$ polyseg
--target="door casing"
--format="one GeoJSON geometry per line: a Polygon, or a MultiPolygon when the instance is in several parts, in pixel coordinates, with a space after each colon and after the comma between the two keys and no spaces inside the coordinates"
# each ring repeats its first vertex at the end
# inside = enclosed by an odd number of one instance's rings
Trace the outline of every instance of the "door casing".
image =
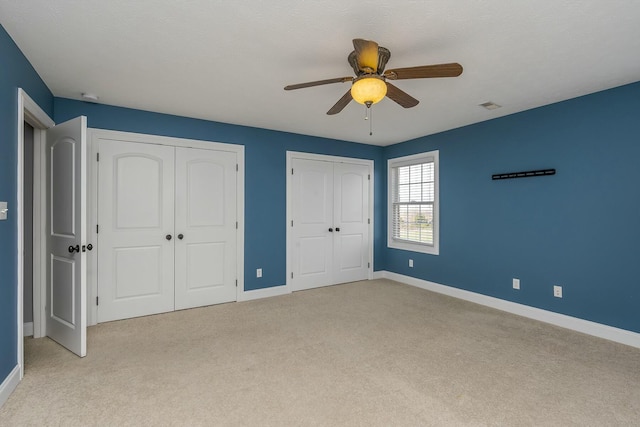
{"type": "Polygon", "coordinates": [[[291,223],[293,219],[293,207],[292,174],[291,174],[293,159],[300,159],[324,161],[343,163],[359,164],[368,166],[371,184],[369,187],[369,217],[371,221],[369,225],[369,237],[368,258],[370,261],[370,267],[368,271],[368,280],[373,279],[374,262],[373,261],[373,234],[375,218],[374,217],[374,190],[375,186],[374,175],[374,160],[307,153],[303,152],[287,151],[286,156],[286,231],[286,279],[285,292],[289,293],[293,291],[292,278],[293,267],[291,259],[291,255],[295,248],[294,234],[292,231],[291,223]]]}
{"type": "Polygon", "coordinates": [[[24,262],[24,223],[23,219],[24,203],[24,139],[23,123],[27,121],[34,129],[34,168],[33,239],[33,306],[34,339],[46,335],[46,321],[44,312],[46,289],[46,269],[43,262],[46,256],[46,240],[44,231],[46,226],[46,165],[44,161],[46,145],[46,129],[54,126],[54,122],[22,88],[18,88],[17,123],[17,205],[15,211],[17,222],[17,358],[20,369],[20,380],[24,375],[24,348],[23,335],[24,317],[23,313],[24,285],[24,274],[23,270],[24,262]]]}

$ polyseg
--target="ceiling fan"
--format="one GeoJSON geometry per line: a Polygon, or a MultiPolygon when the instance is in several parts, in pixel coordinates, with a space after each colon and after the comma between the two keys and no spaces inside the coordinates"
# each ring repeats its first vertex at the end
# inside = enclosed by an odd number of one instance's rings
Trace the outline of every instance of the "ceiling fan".
{"type": "Polygon", "coordinates": [[[351,87],[326,114],[331,115],[337,114],[345,108],[352,99],[368,107],[380,101],[386,96],[406,109],[416,106],[419,101],[387,81],[392,80],[444,77],[457,77],[462,73],[463,69],[459,63],[451,63],[428,65],[393,69],[385,71],[385,67],[391,55],[388,49],[378,45],[376,42],[362,39],[353,39],[354,50],[348,55],[348,61],[355,73],[356,77],[342,77],[297,84],[289,85],[283,89],[290,90],[335,83],[353,82],[351,87]]]}

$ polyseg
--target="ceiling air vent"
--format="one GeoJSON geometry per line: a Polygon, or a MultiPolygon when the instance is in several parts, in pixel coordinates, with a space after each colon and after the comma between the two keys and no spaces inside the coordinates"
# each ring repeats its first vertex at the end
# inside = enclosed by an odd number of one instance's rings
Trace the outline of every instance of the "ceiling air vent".
{"type": "Polygon", "coordinates": [[[500,108],[501,108],[501,106],[493,102],[489,102],[491,101],[480,104],[481,107],[483,107],[488,110],[494,110],[500,108]]]}

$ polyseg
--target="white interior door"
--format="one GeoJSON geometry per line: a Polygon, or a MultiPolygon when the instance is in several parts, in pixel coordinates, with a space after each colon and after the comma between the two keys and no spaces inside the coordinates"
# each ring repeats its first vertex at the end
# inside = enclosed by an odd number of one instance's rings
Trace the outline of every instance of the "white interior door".
{"type": "Polygon", "coordinates": [[[368,277],[369,218],[369,168],[365,165],[342,163],[334,163],[334,245],[333,255],[334,275],[333,280],[334,284],[363,280],[368,277]]]}
{"type": "Polygon", "coordinates": [[[292,208],[294,247],[290,252],[293,273],[292,284],[293,290],[300,290],[333,284],[333,238],[334,234],[333,201],[333,163],[329,162],[294,158],[292,162],[293,172],[291,184],[292,196],[292,208]]]}
{"type": "Polygon", "coordinates": [[[98,163],[98,250],[98,321],[101,322],[171,311],[174,307],[174,148],[169,146],[109,140],[99,145],[100,159],[98,163]]]}
{"type": "Polygon", "coordinates": [[[236,173],[237,153],[187,148],[176,148],[176,174],[175,271],[175,309],[181,309],[227,302],[236,300],[236,228],[237,224],[236,199],[236,173]]]}
{"type": "Polygon", "coordinates": [[[82,116],[47,130],[48,197],[47,204],[49,212],[48,216],[49,250],[47,290],[47,301],[45,310],[47,335],[71,351],[82,357],[86,356],[86,288],[87,284],[86,259],[86,252],[88,245],[86,241],[87,168],[86,149],[86,117],[82,116]]]}

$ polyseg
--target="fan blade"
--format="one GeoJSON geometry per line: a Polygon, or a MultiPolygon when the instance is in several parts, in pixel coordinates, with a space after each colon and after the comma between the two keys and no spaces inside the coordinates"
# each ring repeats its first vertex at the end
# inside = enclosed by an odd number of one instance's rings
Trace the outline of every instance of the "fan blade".
{"type": "Polygon", "coordinates": [[[365,71],[366,69],[370,69],[372,73],[377,72],[378,62],[378,45],[376,42],[362,39],[354,39],[353,43],[358,60],[358,64],[361,71],[365,71]]]}
{"type": "Polygon", "coordinates": [[[334,115],[342,111],[350,102],[352,99],[351,92],[350,90],[345,93],[345,94],[327,113],[327,115],[334,115]]]}
{"type": "Polygon", "coordinates": [[[353,81],[353,77],[343,77],[339,78],[336,78],[323,80],[304,83],[289,85],[284,87],[284,90],[291,90],[304,88],[322,85],[336,83],[340,83],[353,81]]]}
{"type": "Polygon", "coordinates": [[[393,85],[386,81],[387,91],[386,96],[400,105],[405,108],[410,108],[416,106],[419,102],[418,100],[412,97],[405,92],[393,85]]]}
{"type": "Polygon", "coordinates": [[[461,65],[457,63],[448,63],[446,64],[441,64],[420,66],[387,70],[384,74],[385,78],[393,80],[402,79],[431,78],[442,77],[457,77],[462,73],[463,69],[461,65]]]}

